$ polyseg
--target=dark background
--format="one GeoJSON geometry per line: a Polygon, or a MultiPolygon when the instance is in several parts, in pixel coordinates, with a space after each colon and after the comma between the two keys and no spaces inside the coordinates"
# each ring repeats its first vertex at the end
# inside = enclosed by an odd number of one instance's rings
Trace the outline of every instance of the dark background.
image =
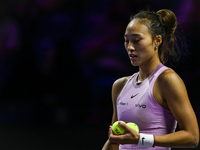
{"type": "Polygon", "coordinates": [[[186,56],[182,57],[181,62],[173,69],[178,73],[185,83],[192,104],[198,119],[200,116],[199,106],[200,60],[199,40],[200,12],[199,8],[200,4],[199,0],[108,0],[104,1],[100,0],[86,0],[82,1],[70,0],[2,0],[0,3],[0,142],[0,150],[76,150],[80,149],[85,150],[92,149],[96,150],[101,149],[107,139],[108,128],[111,122],[112,114],[111,89],[113,82],[120,77],[130,75],[137,71],[137,68],[132,67],[130,63],[123,45],[124,41],[123,37],[125,29],[131,15],[139,11],[148,9],[156,11],[163,8],[170,9],[175,13],[179,22],[179,29],[183,30],[186,40],[184,43],[188,45],[189,52],[186,56]]]}

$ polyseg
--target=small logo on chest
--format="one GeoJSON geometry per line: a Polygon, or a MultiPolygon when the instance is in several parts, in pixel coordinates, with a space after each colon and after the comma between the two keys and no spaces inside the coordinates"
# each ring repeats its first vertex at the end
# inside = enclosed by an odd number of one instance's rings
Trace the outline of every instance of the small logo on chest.
{"type": "Polygon", "coordinates": [[[117,105],[127,106],[128,104],[129,103],[119,102],[118,101],[117,105]]]}
{"type": "Polygon", "coordinates": [[[137,96],[139,93],[136,94],[131,96],[131,99],[137,96]]]}
{"type": "Polygon", "coordinates": [[[142,103],[142,105],[138,103],[139,104],[135,104],[135,107],[144,108],[145,110],[146,106],[147,105],[143,105],[142,103]]]}

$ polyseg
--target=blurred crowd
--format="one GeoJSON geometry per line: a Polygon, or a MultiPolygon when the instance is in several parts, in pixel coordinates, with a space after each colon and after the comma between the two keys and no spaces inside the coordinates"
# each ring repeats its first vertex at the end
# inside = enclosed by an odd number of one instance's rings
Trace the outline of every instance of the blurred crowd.
{"type": "Polygon", "coordinates": [[[87,0],[83,1],[65,0],[2,0],[0,3],[0,100],[0,123],[5,124],[15,123],[18,124],[54,124],[63,125],[82,121],[88,123],[98,123],[106,118],[111,120],[112,107],[111,98],[111,91],[112,83],[118,78],[123,76],[130,75],[137,71],[137,68],[132,67],[129,61],[123,45],[123,37],[124,31],[131,15],[141,10],[149,9],[156,11],[164,8],[171,9],[177,16],[181,28],[186,36],[189,52],[184,58],[176,70],[190,88],[189,92],[197,93],[191,97],[195,100],[198,93],[197,88],[193,88],[194,84],[198,85],[199,81],[198,75],[200,74],[199,63],[199,50],[198,37],[200,21],[200,12],[198,8],[200,2],[196,0],[165,0],[157,2],[156,0],[109,0],[105,1],[97,0],[87,0]]]}

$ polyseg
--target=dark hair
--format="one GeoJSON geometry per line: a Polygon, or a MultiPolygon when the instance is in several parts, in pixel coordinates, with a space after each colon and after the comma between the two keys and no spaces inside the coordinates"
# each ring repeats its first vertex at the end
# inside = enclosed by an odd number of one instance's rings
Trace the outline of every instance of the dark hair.
{"type": "Polygon", "coordinates": [[[178,62],[181,55],[180,45],[180,41],[176,41],[178,40],[178,36],[175,33],[177,26],[177,20],[175,14],[170,10],[166,9],[162,9],[156,12],[146,11],[142,11],[135,15],[131,17],[131,21],[134,19],[139,19],[140,23],[141,23],[147,26],[152,36],[153,41],[157,35],[161,35],[162,37],[162,42],[160,46],[159,47],[159,57],[162,63],[164,64],[169,63],[172,65],[177,62],[178,62]]]}

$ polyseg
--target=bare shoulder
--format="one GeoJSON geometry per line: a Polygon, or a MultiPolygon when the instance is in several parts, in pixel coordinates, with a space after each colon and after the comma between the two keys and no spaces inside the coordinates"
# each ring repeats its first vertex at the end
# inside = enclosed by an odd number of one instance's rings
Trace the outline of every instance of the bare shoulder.
{"type": "Polygon", "coordinates": [[[183,81],[177,73],[171,69],[168,69],[166,70],[162,73],[161,74],[158,78],[157,82],[158,86],[160,89],[161,94],[164,99],[167,99],[167,96],[169,99],[169,95],[174,96],[174,98],[177,97],[181,95],[185,95],[186,96],[185,94],[187,93],[185,85],[183,81]]]}
{"type": "Polygon", "coordinates": [[[112,92],[113,99],[116,100],[124,86],[128,80],[131,76],[125,76],[127,77],[123,77],[118,79],[113,83],[112,92]]]}
{"type": "Polygon", "coordinates": [[[158,78],[158,82],[162,85],[170,85],[168,86],[176,84],[178,82],[183,82],[181,78],[179,76],[175,71],[171,69],[166,69],[168,70],[163,71],[159,77],[158,78]]]}
{"type": "Polygon", "coordinates": [[[125,76],[127,77],[123,77],[116,80],[113,84],[113,88],[120,89],[122,89],[128,80],[131,76],[125,76]]]}

